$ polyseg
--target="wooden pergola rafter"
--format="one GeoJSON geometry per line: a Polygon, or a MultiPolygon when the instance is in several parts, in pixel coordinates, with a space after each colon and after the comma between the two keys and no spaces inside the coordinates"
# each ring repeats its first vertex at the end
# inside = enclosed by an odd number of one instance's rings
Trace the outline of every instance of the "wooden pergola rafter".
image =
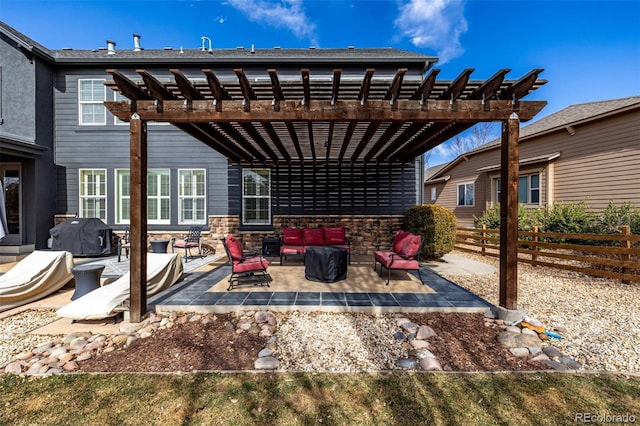
{"type": "Polygon", "coordinates": [[[299,79],[281,77],[275,69],[267,69],[260,76],[237,68],[232,70],[235,77],[233,81],[223,80],[211,69],[203,69],[200,76],[188,75],[177,69],[170,69],[169,74],[173,79],[155,76],[145,70],[137,70],[140,78],[129,77],[116,70],[108,70],[114,80],[106,84],[128,97],[130,102],[105,102],[113,114],[127,122],[134,111],[144,120],[170,122],[222,153],[233,163],[271,166],[281,164],[395,162],[408,163],[418,156],[478,122],[503,120],[514,111],[522,122],[530,119],[544,106],[544,102],[519,100],[546,82],[536,77],[542,70],[536,69],[517,81],[505,81],[507,69],[501,70],[486,81],[469,80],[474,69],[465,69],[454,81],[437,81],[439,70],[435,69],[420,81],[407,78],[407,68],[399,68],[392,78],[375,79],[375,69],[367,68],[359,79],[345,79],[343,70],[337,68],[331,73],[315,75],[307,68],[300,69],[299,79]],[[397,124],[411,123],[411,131],[397,124]],[[349,122],[348,126],[334,126],[340,122],[349,122]]]}
{"type": "Polygon", "coordinates": [[[112,114],[124,121],[130,121],[131,141],[131,319],[138,322],[146,310],[146,259],[143,251],[146,243],[146,191],[146,121],[168,122],[224,155],[231,164],[273,167],[301,164],[410,164],[421,155],[479,122],[501,121],[503,125],[502,140],[501,179],[504,184],[501,201],[500,305],[508,309],[517,308],[517,228],[518,138],[519,122],[531,119],[547,104],[543,101],[525,101],[521,99],[547,82],[537,78],[542,69],[534,69],[518,80],[505,80],[508,69],[501,70],[485,81],[470,80],[473,69],[464,70],[454,81],[438,81],[439,70],[433,69],[422,79],[409,78],[407,69],[399,68],[393,77],[375,78],[375,68],[367,68],[358,79],[340,69],[316,74],[305,68],[300,70],[299,78],[292,78],[291,73],[279,74],[273,67],[260,73],[237,68],[223,75],[234,75],[235,79],[221,78],[212,69],[202,69],[201,74],[173,69],[165,76],[154,75],[145,70],[137,70],[138,76],[128,76],[116,70],[106,70],[114,79],[105,84],[127,97],[128,101],[104,102],[112,114]]]}

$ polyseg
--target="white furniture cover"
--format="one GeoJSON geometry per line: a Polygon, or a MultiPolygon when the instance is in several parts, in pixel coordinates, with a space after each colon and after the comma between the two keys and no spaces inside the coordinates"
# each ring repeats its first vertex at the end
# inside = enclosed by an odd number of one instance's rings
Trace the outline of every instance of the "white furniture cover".
{"type": "MultiPolygon", "coordinates": [[[[57,311],[58,316],[79,320],[91,320],[107,318],[114,315],[118,312],[128,309],[130,293],[130,272],[128,272],[112,283],[92,291],[64,306],[57,311]]],[[[147,253],[147,295],[151,296],[170,287],[181,279],[183,271],[183,265],[179,254],[165,254],[147,253]]]]}
{"type": "Polygon", "coordinates": [[[60,289],[73,278],[71,270],[74,265],[72,254],[66,251],[34,251],[15,265],[7,272],[0,276],[0,311],[4,311],[12,308],[38,300],[60,289]]]}

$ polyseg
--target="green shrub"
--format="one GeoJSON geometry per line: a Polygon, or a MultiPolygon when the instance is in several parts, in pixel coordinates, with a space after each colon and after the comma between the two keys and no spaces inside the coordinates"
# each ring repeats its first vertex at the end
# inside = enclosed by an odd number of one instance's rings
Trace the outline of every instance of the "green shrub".
{"type": "Polygon", "coordinates": [[[544,208],[536,210],[534,214],[534,222],[538,224],[541,232],[570,233],[586,233],[593,229],[593,224],[596,216],[588,210],[584,201],[583,201],[578,203],[572,203],[564,204],[560,203],[544,208]]]}
{"type": "Polygon", "coordinates": [[[620,231],[620,227],[625,225],[630,226],[632,234],[640,234],[640,210],[631,203],[624,203],[619,206],[614,205],[611,201],[605,210],[599,213],[597,218],[594,222],[592,232],[596,233],[613,234],[618,234],[620,231]]]}
{"type": "MultiPolygon", "coordinates": [[[[487,229],[500,229],[500,218],[501,220],[500,204],[496,204],[484,212],[482,216],[478,217],[474,215],[474,223],[475,227],[480,228],[485,224],[487,229]]],[[[518,231],[529,231],[532,229],[533,223],[532,215],[529,210],[522,204],[518,204],[518,231]]]]}
{"type": "Polygon", "coordinates": [[[456,236],[457,220],[454,214],[449,210],[441,206],[435,205],[419,205],[409,208],[404,217],[404,226],[405,230],[424,237],[424,243],[421,256],[425,259],[438,259],[450,252],[454,249],[456,236]]]}

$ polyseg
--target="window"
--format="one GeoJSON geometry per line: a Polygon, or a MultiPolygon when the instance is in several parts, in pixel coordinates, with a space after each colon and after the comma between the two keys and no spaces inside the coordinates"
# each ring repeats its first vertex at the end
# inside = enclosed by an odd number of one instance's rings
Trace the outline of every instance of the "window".
{"type": "Polygon", "coordinates": [[[435,201],[437,198],[437,192],[436,187],[432,187],[430,193],[431,191],[431,195],[430,197],[431,201],[435,201]]]}
{"type": "Polygon", "coordinates": [[[459,184],[457,187],[457,201],[458,199],[457,206],[474,206],[474,183],[466,183],[464,184],[459,184]]]}
{"type": "MultiPolygon", "coordinates": [[[[540,202],[540,178],[539,173],[534,173],[532,174],[519,176],[518,183],[518,202],[524,204],[534,204],[538,205],[540,202]]],[[[496,178],[496,202],[500,203],[501,191],[501,180],[496,178]]]]}
{"type": "Polygon", "coordinates": [[[270,169],[243,169],[242,194],[242,221],[244,225],[267,225],[271,223],[271,208],[270,185],[270,169]]]}
{"type": "Polygon", "coordinates": [[[205,169],[182,169],[178,171],[178,196],[179,224],[200,224],[205,223],[205,195],[206,191],[205,176],[205,169]]]}
{"type": "Polygon", "coordinates": [[[79,174],[80,207],[79,216],[85,218],[91,218],[96,217],[106,222],[106,169],[80,169],[79,174]]]}
{"type": "Polygon", "coordinates": [[[78,82],[79,87],[78,91],[79,107],[79,125],[106,125],[106,111],[103,103],[105,99],[106,91],[103,79],[80,79],[78,82]]]}
{"type": "MultiPolygon", "coordinates": [[[[114,92],[114,101],[120,102],[121,101],[128,101],[128,98],[127,98],[119,92],[114,92]]],[[[126,125],[129,123],[127,122],[119,119],[118,117],[114,116],[114,124],[117,125],[126,125]]]]}
{"type": "MultiPolygon", "coordinates": [[[[153,169],[148,170],[147,181],[147,218],[149,224],[166,224],[170,223],[170,170],[166,169],[153,169]]],[[[116,223],[129,223],[130,219],[130,170],[116,170],[116,223]]]]}

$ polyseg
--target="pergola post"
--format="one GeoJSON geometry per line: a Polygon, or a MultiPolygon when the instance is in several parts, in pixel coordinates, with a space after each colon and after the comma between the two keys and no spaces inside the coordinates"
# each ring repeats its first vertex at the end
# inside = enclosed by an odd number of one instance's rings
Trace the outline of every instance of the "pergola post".
{"type": "Polygon", "coordinates": [[[147,122],[142,120],[135,112],[130,121],[130,232],[131,242],[130,265],[130,322],[140,322],[146,313],[147,305],[147,283],[146,268],[147,260],[147,195],[147,122]]]}
{"type": "Polygon", "coordinates": [[[501,186],[500,209],[501,220],[500,225],[500,282],[499,303],[501,307],[510,310],[517,310],[517,276],[518,256],[517,252],[518,230],[518,190],[519,168],[519,155],[518,144],[520,119],[515,112],[502,124],[501,153],[501,186]]]}

